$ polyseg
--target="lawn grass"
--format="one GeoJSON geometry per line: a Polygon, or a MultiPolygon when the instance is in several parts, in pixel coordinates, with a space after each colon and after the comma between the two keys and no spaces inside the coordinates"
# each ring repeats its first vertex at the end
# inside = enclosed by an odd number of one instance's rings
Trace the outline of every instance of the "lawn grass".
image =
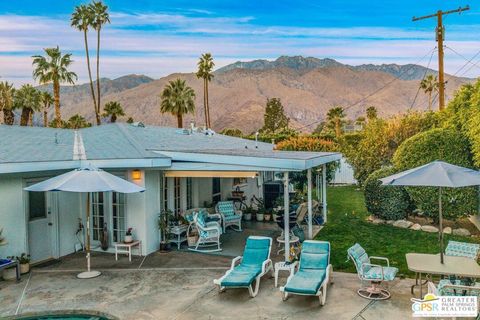
{"type": "MultiPolygon", "coordinates": [[[[408,271],[406,263],[405,254],[410,252],[423,253],[439,253],[438,233],[429,233],[398,228],[390,225],[375,225],[366,221],[368,214],[365,207],[363,192],[355,186],[342,186],[338,187],[329,187],[327,191],[328,209],[328,219],[326,224],[315,239],[330,241],[332,247],[331,260],[335,271],[356,272],[352,261],[347,261],[347,249],[357,242],[363,246],[369,255],[389,257],[390,265],[399,268],[399,274],[410,276],[414,274],[408,271]]],[[[445,235],[445,245],[451,239],[468,242],[473,242],[472,238],[445,235]]]]}

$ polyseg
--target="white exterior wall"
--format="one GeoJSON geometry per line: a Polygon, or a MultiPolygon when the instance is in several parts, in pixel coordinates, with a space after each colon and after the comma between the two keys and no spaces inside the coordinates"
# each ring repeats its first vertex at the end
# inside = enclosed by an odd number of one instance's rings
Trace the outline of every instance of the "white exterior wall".
{"type": "Polygon", "coordinates": [[[143,193],[145,197],[145,209],[144,222],[145,226],[144,228],[145,232],[143,250],[144,250],[143,255],[148,254],[158,250],[159,248],[159,243],[160,239],[158,225],[158,218],[161,211],[160,203],[161,197],[160,187],[162,182],[160,180],[161,176],[160,171],[145,171],[145,187],[146,191],[143,193]]]}
{"type": "Polygon", "coordinates": [[[357,182],[355,178],[354,177],[354,171],[350,164],[347,162],[345,158],[340,159],[340,164],[338,168],[336,169],[334,179],[330,182],[333,184],[356,184],[357,182]]]}

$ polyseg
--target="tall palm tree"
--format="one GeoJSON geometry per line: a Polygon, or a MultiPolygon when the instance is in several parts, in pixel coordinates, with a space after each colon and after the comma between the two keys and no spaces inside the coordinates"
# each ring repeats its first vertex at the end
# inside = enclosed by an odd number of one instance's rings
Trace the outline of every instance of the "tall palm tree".
{"type": "Polygon", "coordinates": [[[431,111],[432,109],[432,94],[433,92],[438,90],[438,83],[437,76],[435,76],[431,74],[428,74],[420,83],[420,88],[423,89],[426,94],[428,94],[428,100],[429,106],[428,110],[431,111]]]}
{"type": "Polygon", "coordinates": [[[68,120],[65,125],[67,128],[74,129],[78,129],[87,127],[91,127],[91,123],[90,123],[82,116],[78,114],[76,114],[71,117],[68,120]]]}
{"type": "Polygon", "coordinates": [[[14,109],[21,109],[20,126],[27,126],[31,121],[34,112],[39,111],[41,107],[40,92],[29,84],[25,84],[20,89],[15,91],[14,98],[14,109]]]}
{"type": "Polygon", "coordinates": [[[110,121],[111,123],[115,123],[117,119],[118,116],[125,116],[124,110],[123,109],[120,103],[116,101],[110,101],[105,104],[104,109],[103,117],[110,117],[110,121]]]}
{"type": "Polygon", "coordinates": [[[96,68],[97,100],[97,113],[96,111],[97,119],[96,119],[98,125],[102,124],[101,123],[99,115],[100,113],[101,100],[100,85],[100,47],[101,39],[100,41],[101,30],[104,25],[111,22],[110,21],[108,10],[108,6],[104,5],[101,1],[95,1],[89,5],[89,7],[92,13],[92,20],[91,25],[97,32],[97,40],[96,63],[96,68]]]}
{"type": "Polygon", "coordinates": [[[5,82],[1,81],[0,84],[0,108],[3,112],[3,116],[4,124],[9,125],[13,125],[14,121],[13,104],[14,106],[14,93],[15,89],[13,88],[13,84],[9,84],[6,80],[5,82]]]}
{"type": "Polygon", "coordinates": [[[187,86],[185,81],[178,78],[176,80],[170,81],[165,87],[162,92],[161,96],[161,100],[160,111],[163,113],[170,113],[177,117],[177,124],[178,128],[183,128],[183,114],[194,113],[195,109],[195,103],[194,105],[195,96],[195,92],[191,87],[187,86]]]}
{"type": "Polygon", "coordinates": [[[202,78],[204,81],[204,103],[205,123],[207,129],[211,127],[210,115],[209,102],[208,87],[208,83],[212,80],[214,76],[212,72],[214,65],[213,59],[211,53],[202,54],[197,65],[198,65],[198,70],[196,74],[197,78],[202,78]]]}
{"type": "Polygon", "coordinates": [[[40,98],[42,103],[43,103],[43,119],[44,127],[47,127],[48,125],[48,111],[51,105],[53,104],[54,100],[52,96],[49,92],[45,91],[42,91],[41,94],[40,98]]]}
{"type": "Polygon", "coordinates": [[[60,84],[65,83],[74,84],[77,79],[77,75],[67,69],[72,65],[71,54],[62,54],[58,46],[57,47],[44,49],[46,56],[37,55],[33,56],[33,62],[34,68],[33,75],[34,79],[39,80],[40,84],[46,84],[51,82],[53,83],[53,87],[55,110],[55,119],[56,127],[60,127],[61,123],[60,100],[60,84]]]}
{"type": "Polygon", "coordinates": [[[87,33],[93,22],[94,14],[93,7],[85,5],[81,4],[83,5],[76,6],[72,14],[71,19],[71,26],[78,30],[83,32],[88,72],[90,85],[90,89],[93,101],[94,110],[97,122],[98,123],[100,121],[99,108],[97,110],[97,101],[95,95],[90,63],[90,59],[88,41],[87,33]]]}
{"type": "Polygon", "coordinates": [[[335,134],[337,138],[341,136],[342,132],[342,131],[341,127],[344,121],[345,115],[344,109],[342,107],[338,106],[330,109],[327,114],[327,119],[334,128],[335,130],[335,134]]]}

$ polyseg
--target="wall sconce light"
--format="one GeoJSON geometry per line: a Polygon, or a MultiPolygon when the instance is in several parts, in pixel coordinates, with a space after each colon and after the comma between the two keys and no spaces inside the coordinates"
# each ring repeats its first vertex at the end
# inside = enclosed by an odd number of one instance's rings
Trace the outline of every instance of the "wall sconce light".
{"type": "Polygon", "coordinates": [[[132,171],[132,180],[141,180],[141,171],[137,169],[136,169],[132,171]]]}

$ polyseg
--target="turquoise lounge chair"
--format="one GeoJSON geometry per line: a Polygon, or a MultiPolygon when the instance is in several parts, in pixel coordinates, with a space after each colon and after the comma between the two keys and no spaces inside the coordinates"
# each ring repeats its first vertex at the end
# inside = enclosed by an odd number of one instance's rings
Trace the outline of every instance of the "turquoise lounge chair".
{"type": "Polygon", "coordinates": [[[358,276],[362,283],[362,287],[356,291],[363,298],[374,300],[384,300],[390,298],[391,294],[387,289],[382,287],[382,283],[387,283],[394,280],[398,271],[398,269],[394,267],[390,267],[388,258],[382,257],[377,257],[373,256],[369,257],[365,250],[357,243],[347,250],[348,254],[348,258],[353,260],[357,271],[358,276]],[[384,261],[386,266],[371,263],[371,260],[384,261]],[[370,286],[363,286],[364,281],[370,282],[370,286]]]}
{"type": "Polygon", "coordinates": [[[480,254],[480,244],[462,242],[454,241],[450,240],[445,250],[445,255],[450,256],[457,256],[466,257],[475,260],[477,260],[480,254]]]}
{"type": "Polygon", "coordinates": [[[248,236],[243,256],[238,256],[232,260],[231,268],[227,271],[225,275],[218,279],[214,279],[214,284],[218,285],[221,292],[228,288],[248,288],[251,297],[255,297],[258,293],[260,281],[261,277],[269,271],[273,270],[272,262],[270,258],[270,255],[272,243],[272,238],[268,237],[254,236],[248,236]],[[253,282],[255,282],[255,288],[253,288],[253,282]]]}
{"type": "Polygon", "coordinates": [[[303,242],[298,269],[296,273],[290,275],[285,286],[280,288],[280,291],[283,292],[283,299],[284,301],[288,299],[288,294],[305,295],[319,296],[320,305],[324,305],[326,301],[327,287],[328,283],[332,283],[332,274],[333,270],[330,261],[330,243],[325,241],[307,240],[303,242]]]}

